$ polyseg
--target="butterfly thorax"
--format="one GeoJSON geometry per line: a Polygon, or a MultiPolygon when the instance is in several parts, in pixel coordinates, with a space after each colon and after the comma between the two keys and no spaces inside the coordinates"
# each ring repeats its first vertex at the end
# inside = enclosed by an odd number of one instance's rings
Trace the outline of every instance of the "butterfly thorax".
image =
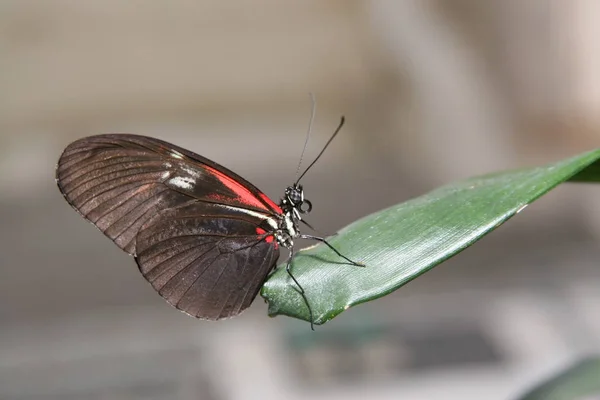
{"type": "Polygon", "coordinates": [[[282,210],[282,216],[279,222],[279,227],[275,235],[276,238],[283,247],[289,248],[293,247],[293,239],[297,238],[300,234],[299,229],[299,222],[302,220],[301,215],[310,212],[312,208],[311,202],[305,199],[302,186],[296,183],[287,188],[283,197],[280,202],[280,207],[282,210]]]}

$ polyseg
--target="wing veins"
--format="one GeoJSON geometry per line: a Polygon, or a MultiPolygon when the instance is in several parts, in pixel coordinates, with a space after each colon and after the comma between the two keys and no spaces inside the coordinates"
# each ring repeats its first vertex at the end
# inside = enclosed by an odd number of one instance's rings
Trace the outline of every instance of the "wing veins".
{"type": "MultiPolygon", "coordinates": [[[[246,298],[248,295],[252,286],[253,285],[248,285],[241,302],[239,303],[241,308],[245,302],[246,298]]],[[[255,279],[259,272],[261,272],[262,268],[258,268],[256,268],[256,271],[251,281],[251,283],[255,279]]],[[[269,250],[269,259],[270,261],[271,257],[274,247],[270,245],[269,250]]],[[[238,313],[240,312],[239,308],[237,309],[238,313]]],[[[264,262],[267,258],[265,257],[264,262]]],[[[262,264],[261,263],[261,267],[264,265],[262,264]]]]}
{"type": "MultiPolygon", "coordinates": [[[[175,279],[183,273],[185,272],[197,261],[216,247],[212,245],[208,250],[192,260],[187,264],[163,285],[160,290],[170,282],[175,279]]],[[[200,276],[211,266],[215,259],[220,256],[217,256],[209,263],[205,267],[200,273],[198,277],[200,276]]],[[[180,297],[175,306],[177,306],[185,294],[189,289],[197,280],[197,277],[185,291],[184,294],[180,297]]]]}
{"type": "MultiPolygon", "coordinates": [[[[224,253],[218,253],[220,254],[215,257],[214,257],[202,271],[194,280],[190,285],[184,292],[177,302],[176,307],[180,305],[178,304],[184,299],[187,294],[191,289],[211,266],[217,260],[224,255],[222,254],[224,253]]],[[[220,277],[224,269],[224,267],[221,272],[220,277]]]]}
{"type": "MultiPolygon", "coordinates": [[[[131,196],[124,199],[124,200],[118,203],[104,213],[96,219],[96,222],[100,220],[110,213],[123,206],[130,201],[135,200],[135,196],[131,196]]],[[[138,187],[148,186],[142,190],[136,192],[136,195],[146,192],[154,188],[153,184],[145,184],[138,187]]],[[[100,207],[107,202],[103,202],[96,207],[87,212],[86,216],[93,212],[99,207],[100,207]]],[[[137,206],[136,207],[129,211],[136,210],[137,206]]],[[[164,190],[158,193],[159,194],[164,192],[164,190]]],[[[138,206],[144,203],[142,201],[138,206]]],[[[127,215],[128,214],[124,214],[123,217],[127,215]]],[[[116,195],[113,199],[117,197],[116,195]]]]}
{"type": "MultiPolygon", "coordinates": [[[[127,171],[149,169],[150,167],[154,167],[158,170],[164,169],[164,165],[162,163],[157,165],[150,166],[144,165],[138,165],[133,167],[120,169],[113,171],[106,172],[99,175],[90,177],[90,178],[77,183],[74,187],[69,190],[71,192],[88,183],[96,179],[99,179],[106,176],[111,174],[115,174],[127,171]]],[[[126,164],[129,162],[123,162],[115,164],[102,166],[102,167],[94,169],[83,174],[74,179],[80,178],[81,176],[112,167],[119,165],[126,164]]],[[[156,172],[152,169],[141,173],[152,172],[156,172]]],[[[136,173],[132,174],[122,175],[123,176],[129,176],[136,175],[136,173]]],[[[130,163],[137,163],[134,161],[130,161],[130,163]]],[[[64,183],[65,186],[71,183],[64,183]]],[[[63,181],[66,178],[62,178],[63,181]]]]}
{"type": "MultiPolygon", "coordinates": [[[[155,181],[143,181],[142,183],[138,182],[139,184],[130,188],[125,189],[121,191],[116,194],[112,198],[116,197],[124,193],[138,188],[148,184],[159,184],[155,181]]],[[[94,196],[87,200],[78,207],[76,208],[82,208],[94,199],[104,194],[110,192],[108,191],[119,189],[119,186],[115,187],[112,187],[102,191],[98,193],[94,196]]],[[[67,199],[69,203],[75,207],[74,202],[75,201],[67,199]]]]}
{"type": "MultiPolygon", "coordinates": [[[[219,311],[219,317],[222,315],[224,310],[228,303],[229,299],[234,291],[230,291],[227,296],[227,297],[224,302],[223,302],[219,311]]],[[[250,251],[246,252],[246,257],[241,273],[240,271],[240,276],[242,276],[245,270],[250,256],[250,251]]],[[[242,300],[242,305],[245,298],[246,294],[245,294],[243,299],[242,300]]],[[[210,290],[212,291],[216,285],[213,285],[213,288],[210,290]]]]}
{"type": "MultiPolygon", "coordinates": [[[[89,171],[82,173],[75,178],[82,176],[88,173],[98,170],[123,164],[137,162],[130,159],[136,157],[129,155],[121,155],[119,156],[111,157],[104,159],[95,160],[90,163],[86,164],[91,167],[92,165],[100,163],[101,164],[106,164],[100,167],[93,168],[89,171]],[[110,162],[110,160],[115,160],[122,159],[124,158],[128,158],[131,160],[123,160],[116,162],[110,162]]],[[[67,174],[63,174],[60,178],[60,182],[70,178],[77,173],[82,170],[77,168],[67,174]]],[[[143,161],[160,161],[160,159],[148,158],[143,161]]],[[[66,170],[71,168],[70,165],[66,170]]]]}
{"type": "MultiPolygon", "coordinates": [[[[157,268],[170,260],[184,253],[189,251],[194,250],[205,245],[209,245],[211,244],[218,243],[218,239],[217,241],[204,242],[200,244],[197,244],[181,252],[175,254],[167,258],[154,266],[149,270],[145,274],[145,276],[149,274],[157,268]]],[[[177,246],[173,246],[156,255],[157,256],[177,246]]],[[[153,281],[157,279],[167,271],[163,271],[163,272],[155,277],[153,281]]],[[[209,252],[212,248],[208,250],[209,252]]],[[[152,257],[155,258],[155,256],[152,257]]],[[[205,254],[207,253],[202,253],[205,254]]]]}
{"type": "MultiPolygon", "coordinates": [[[[182,246],[184,244],[178,244],[180,245],[175,245],[171,246],[164,249],[148,257],[145,261],[147,262],[153,260],[163,254],[169,251],[178,246],[182,246]]],[[[173,238],[168,238],[164,240],[159,243],[165,244],[163,243],[165,243],[173,238]]],[[[185,243],[186,244],[192,243],[194,242],[190,241],[185,243]]],[[[179,238],[174,238],[176,239],[178,239],[179,238]]],[[[192,246],[195,247],[196,245],[192,246]]]]}
{"type": "MultiPolygon", "coordinates": [[[[158,170],[149,171],[141,173],[135,173],[123,175],[118,176],[105,181],[100,182],[97,184],[92,186],[81,193],[77,196],[73,198],[75,200],[80,197],[96,188],[97,187],[102,185],[111,183],[120,179],[134,176],[139,175],[143,175],[156,174],[160,172],[165,172],[169,171],[164,169],[160,170],[156,169],[158,170]]],[[[83,185],[82,184],[70,189],[68,193],[69,194],[83,185]]],[[[155,180],[154,183],[160,183],[160,180],[155,180]]],[[[85,183],[91,182],[93,180],[99,178],[95,178],[85,183]]],[[[96,194],[94,197],[98,195],[96,194]]],[[[115,188],[117,187],[112,187],[115,188]]]]}
{"type": "MultiPolygon", "coordinates": [[[[164,192],[164,190],[155,194],[154,194],[147,199],[141,202],[135,207],[127,212],[116,220],[111,222],[111,224],[106,227],[104,231],[107,231],[114,225],[129,215],[134,211],[139,209],[142,206],[152,200],[157,196],[164,192]]],[[[137,218],[129,225],[116,236],[113,240],[115,240],[119,237],[126,231],[150,210],[149,208],[148,210],[144,211],[142,215],[137,218]]]]}
{"type": "MultiPolygon", "coordinates": [[[[259,227],[259,224],[255,224],[255,221],[248,219],[241,218],[237,216],[233,215],[223,215],[201,214],[197,214],[199,215],[181,216],[165,218],[165,220],[171,221],[180,220],[184,220],[200,218],[204,219],[205,218],[213,218],[226,219],[240,221],[249,223],[259,227]]],[[[268,217],[263,219],[256,218],[257,220],[264,221],[268,219],[268,217]]],[[[170,208],[165,210],[166,212],[171,210],[170,208]]]]}

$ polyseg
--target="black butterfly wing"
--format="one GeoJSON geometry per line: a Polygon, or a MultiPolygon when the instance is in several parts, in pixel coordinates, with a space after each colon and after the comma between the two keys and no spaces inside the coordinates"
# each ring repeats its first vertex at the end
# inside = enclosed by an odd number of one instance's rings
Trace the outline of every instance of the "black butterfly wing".
{"type": "Polygon", "coordinates": [[[159,294],[174,306],[196,317],[207,319],[219,319],[236,315],[249,306],[261,287],[265,278],[277,260],[279,251],[271,239],[256,235],[262,228],[241,214],[223,214],[221,205],[196,202],[180,208],[167,210],[144,226],[138,235],[137,241],[138,251],[136,258],[141,272],[159,294]]]}
{"type": "Polygon", "coordinates": [[[131,254],[135,254],[135,242],[137,233],[145,222],[159,211],[175,207],[193,200],[222,204],[255,211],[272,217],[281,212],[278,206],[254,186],[231,171],[201,156],[161,140],[137,135],[111,134],[87,137],[71,143],[64,151],[59,160],[56,173],[57,184],[68,202],[83,216],[95,225],[121,248],[131,254]]]}
{"type": "Polygon", "coordinates": [[[157,291],[171,304],[193,316],[208,319],[217,319],[236,315],[251,304],[270,269],[274,267],[279,254],[276,241],[268,233],[276,228],[279,208],[259,190],[239,176],[219,165],[189,151],[159,140],[141,136],[113,134],[94,136],[78,140],[67,147],[60,158],[57,168],[57,181],[59,188],[69,203],[122,249],[135,256],[141,272],[157,291]]]}

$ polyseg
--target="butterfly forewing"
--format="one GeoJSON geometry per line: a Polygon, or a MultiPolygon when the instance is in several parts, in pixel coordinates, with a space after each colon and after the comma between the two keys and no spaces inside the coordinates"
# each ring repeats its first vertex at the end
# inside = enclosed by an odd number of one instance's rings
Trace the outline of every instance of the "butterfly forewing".
{"type": "Polygon", "coordinates": [[[251,184],[222,166],[189,151],[159,140],[142,136],[113,134],[94,136],[78,140],[67,147],[60,158],[57,168],[57,184],[68,202],[123,250],[135,256],[142,274],[169,303],[198,318],[217,319],[236,315],[250,305],[269,271],[275,265],[279,252],[271,232],[277,227],[277,216],[281,211],[278,206],[251,184]]]}

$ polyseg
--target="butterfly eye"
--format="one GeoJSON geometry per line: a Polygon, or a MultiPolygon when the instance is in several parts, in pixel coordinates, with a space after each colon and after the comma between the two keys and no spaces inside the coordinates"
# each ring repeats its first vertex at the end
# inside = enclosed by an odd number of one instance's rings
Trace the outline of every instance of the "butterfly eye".
{"type": "Polygon", "coordinates": [[[312,203],[308,200],[304,200],[303,203],[299,206],[301,214],[310,213],[312,209],[312,203]],[[303,205],[306,204],[307,206],[306,208],[302,208],[302,205],[303,205]]]}
{"type": "Polygon", "coordinates": [[[297,190],[293,190],[288,193],[288,198],[290,201],[294,206],[302,203],[303,199],[302,198],[302,193],[297,190]]]}

